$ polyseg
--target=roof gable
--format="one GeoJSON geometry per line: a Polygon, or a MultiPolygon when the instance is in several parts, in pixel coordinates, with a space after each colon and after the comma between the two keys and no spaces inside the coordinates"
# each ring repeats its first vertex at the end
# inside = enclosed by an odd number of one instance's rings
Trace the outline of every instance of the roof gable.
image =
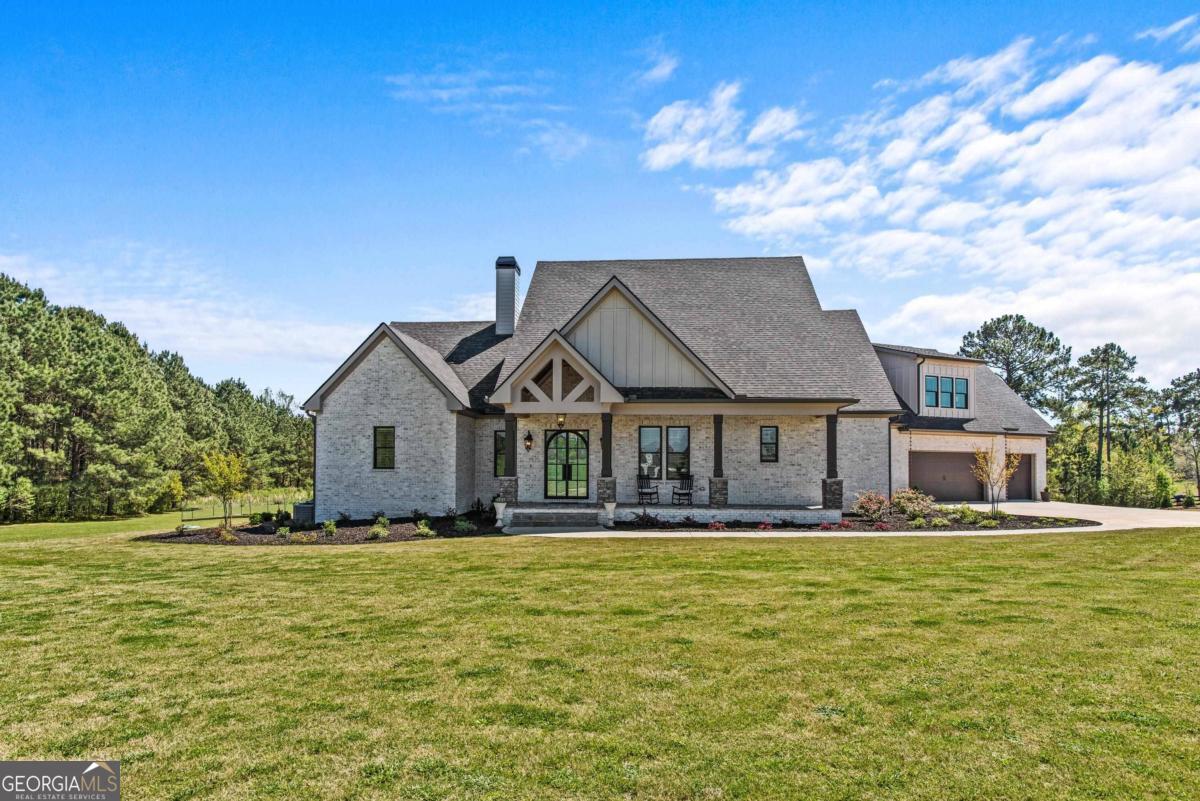
{"type": "Polygon", "coordinates": [[[462,382],[436,351],[412,337],[397,331],[382,322],[301,407],[307,411],[320,411],[324,397],[339,385],[373,349],[385,341],[389,341],[399,348],[447,398],[449,409],[469,408],[470,404],[469,394],[462,382]]]}
{"type": "Polygon", "coordinates": [[[517,366],[488,399],[492,404],[503,404],[512,412],[600,411],[603,405],[624,401],[622,393],[565,338],[555,330],[517,366]],[[583,379],[574,386],[567,385],[563,375],[570,368],[583,379]],[[551,371],[551,380],[547,386],[539,386],[537,378],[548,366],[551,371]]]}
{"type": "Polygon", "coordinates": [[[585,303],[562,328],[561,334],[611,382],[617,387],[714,388],[730,398],[735,393],[704,363],[618,278],[613,277],[585,303]]]}

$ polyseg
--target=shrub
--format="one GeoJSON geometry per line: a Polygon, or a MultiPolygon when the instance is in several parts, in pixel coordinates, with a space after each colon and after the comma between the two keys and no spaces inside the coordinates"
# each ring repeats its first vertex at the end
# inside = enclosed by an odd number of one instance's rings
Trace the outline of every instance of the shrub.
{"type": "Polygon", "coordinates": [[[248,517],[248,523],[252,526],[256,526],[262,523],[262,513],[251,513],[248,517]]]}
{"type": "Polygon", "coordinates": [[[950,528],[950,521],[943,517],[938,517],[930,521],[930,526],[933,528],[950,528]]]}
{"type": "Polygon", "coordinates": [[[331,537],[335,536],[337,531],[337,523],[333,520],[325,520],[322,524],[323,531],[326,536],[331,537]]]}
{"type": "Polygon", "coordinates": [[[920,516],[910,518],[910,524],[913,529],[921,529],[926,528],[928,524],[925,518],[920,516]]]}
{"type": "Polygon", "coordinates": [[[854,524],[849,520],[843,519],[838,523],[838,527],[844,530],[848,530],[852,528],[854,524]]]}
{"type": "Polygon", "coordinates": [[[291,533],[290,527],[284,526],[279,526],[276,531],[277,536],[282,537],[288,537],[291,533]]]}
{"type": "Polygon", "coordinates": [[[965,504],[963,504],[958,507],[947,512],[947,516],[951,519],[969,525],[974,525],[981,519],[982,513],[975,510],[965,504]]]}
{"type": "Polygon", "coordinates": [[[457,509],[453,506],[447,506],[443,512],[443,516],[447,518],[455,518],[459,515],[457,509]]]}
{"type": "Polygon", "coordinates": [[[772,531],[774,528],[773,524],[769,521],[764,520],[757,525],[757,530],[762,531],[772,531]]]}
{"type": "Polygon", "coordinates": [[[419,537],[430,538],[436,536],[436,532],[430,527],[429,519],[422,519],[417,522],[414,534],[419,537]]]}
{"type": "Polygon", "coordinates": [[[853,512],[869,520],[879,521],[886,517],[890,509],[890,503],[886,496],[876,492],[867,491],[859,494],[852,507],[853,512]]]}
{"type": "Polygon", "coordinates": [[[713,520],[707,525],[707,529],[711,531],[723,531],[727,530],[726,524],[720,521],[713,520]]]}
{"type": "Polygon", "coordinates": [[[1196,499],[1194,495],[1189,492],[1184,498],[1182,504],[1184,508],[1194,508],[1196,505],[1196,499]]]}
{"type": "Polygon", "coordinates": [[[366,540],[377,540],[385,538],[389,535],[389,529],[384,526],[376,525],[371,526],[366,536],[366,540]]]}
{"type": "Polygon", "coordinates": [[[270,522],[274,520],[274,513],[270,511],[264,512],[259,514],[260,522],[270,522]]]}
{"type": "MultiPolygon", "coordinates": [[[[823,521],[818,526],[819,530],[824,531],[831,531],[835,527],[831,523],[827,521],[823,521]]],[[[847,522],[846,520],[842,522],[847,522]]]]}
{"type": "Polygon", "coordinates": [[[220,540],[225,543],[230,544],[238,542],[238,539],[235,533],[230,529],[224,526],[220,526],[217,530],[217,535],[220,540]]]}
{"type": "Polygon", "coordinates": [[[290,523],[293,518],[289,510],[280,510],[275,516],[275,520],[279,523],[290,523]]]}
{"type": "Polygon", "coordinates": [[[387,517],[382,514],[378,514],[375,518],[374,525],[375,526],[387,529],[390,527],[390,521],[387,517]]]}
{"type": "Polygon", "coordinates": [[[690,515],[686,515],[680,522],[680,526],[684,528],[696,529],[702,526],[700,522],[690,515]]]}
{"type": "Polygon", "coordinates": [[[909,519],[920,517],[926,518],[932,515],[936,509],[935,498],[914,488],[908,488],[897,491],[893,494],[891,502],[894,508],[909,519]]]}
{"type": "Polygon", "coordinates": [[[454,524],[454,530],[459,533],[466,534],[472,533],[476,531],[476,526],[464,517],[456,517],[454,524]]]}
{"type": "Polygon", "coordinates": [[[662,527],[662,520],[654,514],[643,511],[635,516],[632,522],[639,527],[648,528],[658,528],[662,527]]]}
{"type": "Polygon", "coordinates": [[[486,513],[487,509],[481,498],[477,497],[470,506],[469,511],[471,513],[481,517],[486,513]]]}
{"type": "Polygon", "coordinates": [[[293,544],[312,544],[317,541],[317,537],[315,533],[311,533],[293,532],[288,537],[288,541],[293,544]]]}
{"type": "Polygon", "coordinates": [[[999,524],[998,520],[991,518],[979,520],[978,525],[981,528],[992,529],[997,528],[999,524]]]}
{"type": "Polygon", "coordinates": [[[891,530],[891,526],[887,523],[883,521],[878,521],[874,523],[873,528],[876,531],[887,531],[891,530]]]}
{"type": "Polygon", "coordinates": [[[418,508],[415,508],[410,511],[410,516],[413,521],[418,521],[427,517],[427,515],[423,511],[418,508]]]}

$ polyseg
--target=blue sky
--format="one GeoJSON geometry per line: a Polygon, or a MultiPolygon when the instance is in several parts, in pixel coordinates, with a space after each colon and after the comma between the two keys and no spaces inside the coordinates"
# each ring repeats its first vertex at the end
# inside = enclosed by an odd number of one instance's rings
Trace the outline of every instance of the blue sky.
{"type": "Polygon", "coordinates": [[[127,323],[153,347],[176,349],[209,381],[232,375],[305,397],[379,320],[489,317],[495,256],[517,255],[528,277],[538,259],[804,254],[826,308],[856,307],[877,339],[954,348],[961,333],[994,314],[1018,310],[1056,331],[1080,351],[1112,338],[1132,351],[1155,384],[1197,367],[1194,344],[1200,332],[1200,5],[1183,3],[708,4],[587,6],[539,5],[302,7],[29,5],[0,7],[0,270],[45,288],[56,302],[85,304],[127,323]]]}

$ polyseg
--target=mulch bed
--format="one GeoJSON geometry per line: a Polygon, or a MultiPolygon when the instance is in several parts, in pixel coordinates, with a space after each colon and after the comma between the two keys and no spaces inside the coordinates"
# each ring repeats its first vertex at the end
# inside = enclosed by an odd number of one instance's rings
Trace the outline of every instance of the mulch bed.
{"type": "MultiPolygon", "coordinates": [[[[1008,515],[997,520],[995,526],[986,526],[958,521],[949,521],[949,527],[939,528],[927,524],[923,527],[915,527],[904,515],[893,513],[878,522],[851,514],[845,514],[841,524],[835,524],[830,530],[817,525],[803,525],[786,522],[772,525],[771,531],[816,531],[820,530],[841,531],[918,531],[925,532],[952,531],[985,531],[1081,527],[1101,525],[1097,522],[1072,518],[1008,515]]],[[[693,522],[674,523],[660,520],[617,522],[614,527],[621,530],[650,530],[663,529],[686,530],[704,530],[709,528],[707,523],[693,522]]],[[[734,531],[760,530],[760,521],[733,521],[725,523],[725,530],[734,531]]]]}
{"type": "MultiPolygon", "coordinates": [[[[265,525],[236,527],[232,532],[236,540],[227,542],[219,536],[217,527],[168,532],[144,536],[136,539],[189,544],[278,546],[371,544],[389,542],[399,542],[430,539],[416,535],[417,525],[413,520],[399,520],[391,523],[388,536],[373,540],[367,538],[374,521],[358,521],[339,522],[335,536],[327,536],[320,527],[291,527],[291,535],[314,535],[316,539],[312,543],[296,541],[292,536],[279,536],[273,526],[265,525]]],[[[454,518],[435,518],[428,521],[438,538],[457,538],[499,535],[501,531],[490,519],[486,521],[467,517],[476,528],[474,532],[459,532],[454,527],[454,518]]]]}

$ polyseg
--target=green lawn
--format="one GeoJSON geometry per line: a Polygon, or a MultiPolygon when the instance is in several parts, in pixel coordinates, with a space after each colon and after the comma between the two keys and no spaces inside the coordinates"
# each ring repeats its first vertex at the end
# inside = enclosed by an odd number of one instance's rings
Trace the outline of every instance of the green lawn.
{"type": "Polygon", "coordinates": [[[128,535],[9,539],[0,548],[0,758],[121,758],[126,799],[243,798],[615,798],[690,799],[899,798],[976,799],[1193,797],[1200,772],[1200,529],[963,539],[760,540],[624,540],[468,539],[346,547],[232,548],[136,542],[128,535]]]}

